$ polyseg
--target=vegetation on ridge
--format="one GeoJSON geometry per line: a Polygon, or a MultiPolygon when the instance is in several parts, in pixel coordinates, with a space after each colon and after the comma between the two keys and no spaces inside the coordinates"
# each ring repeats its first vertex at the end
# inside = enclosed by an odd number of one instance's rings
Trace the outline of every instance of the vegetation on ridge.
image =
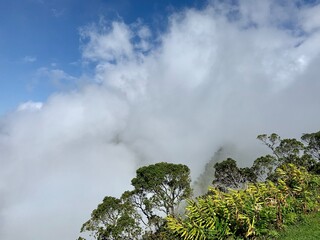
{"type": "Polygon", "coordinates": [[[184,165],[163,162],[139,168],[136,176],[131,182],[135,190],[124,192],[120,199],[108,196],[92,213],[90,219],[83,225],[81,232],[91,232],[93,237],[98,240],[113,239],[206,239],[273,239],[278,237],[281,230],[300,221],[307,214],[320,211],[320,131],[315,133],[303,134],[300,141],[293,139],[282,139],[277,134],[265,135],[259,135],[258,139],[264,143],[271,150],[272,154],[257,158],[251,167],[239,168],[235,160],[230,158],[214,165],[215,171],[213,178],[213,185],[206,194],[195,199],[191,199],[192,193],[189,167],[184,165]],[[180,201],[188,200],[185,214],[179,215],[177,210],[180,201]]]}

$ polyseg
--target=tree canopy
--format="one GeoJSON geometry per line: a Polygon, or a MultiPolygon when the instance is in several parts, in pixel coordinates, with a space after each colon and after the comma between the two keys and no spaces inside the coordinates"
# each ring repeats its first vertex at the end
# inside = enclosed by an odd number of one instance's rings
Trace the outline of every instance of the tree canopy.
{"type": "Polygon", "coordinates": [[[156,209],[163,212],[168,215],[176,215],[175,207],[179,204],[179,202],[191,196],[191,188],[190,169],[185,165],[162,162],[156,164],[143,167],[139,168],[136,172],[137,174],[135,178],[131,182],[134,187],[136,192],[142,193],[151,200],[153,204],[156,209]]]}
{"type": "Polygon", "coordinates": [[[121,198],[121,199],[109,196],[106,196],[101,204],[92,212],[91,217],[87,222],[83,224],[81,232],[87,231],[92,232],[94,237],[99,240],[119,240],[123,239],[125,240],[136,239],[141,232],[139,225],[139,221],[140,217],[136,211],[130,203],[121,198]]]}
{"type": "Polygon", "coordinates": [[[256,175],[252,172],[250,168],[238,168],[237,164],[235,160],[231,158],[229,158],[221,162],[214,165],[215,170],[215,174],[214,175],[215,179],[213,182],[213,184],[218,186],[222,188],[227,187],[237,189],[242,188],[244,183],[251,182],[255,182],[256,180],[256,175]]]}
{"type": "Polygon", "coordinates": [[[90,232],[95,239],[99,240],[112,239],[110,240],[131,239],[169,239],[169,235],[164,228],[166,220],[165,219],[166,215],[176,216],[178,206],[181,201],[191,197],[192,193],[191,185],[190,170],[186,165],[162,162],[139,168],[136,172],[136,177],[132,179],[131,183],[135,190],[124,192],[120,199],[109,196],[105,197],[102,203],[92,212],[91,217],[82,227],[81,232],[90,232]]]}

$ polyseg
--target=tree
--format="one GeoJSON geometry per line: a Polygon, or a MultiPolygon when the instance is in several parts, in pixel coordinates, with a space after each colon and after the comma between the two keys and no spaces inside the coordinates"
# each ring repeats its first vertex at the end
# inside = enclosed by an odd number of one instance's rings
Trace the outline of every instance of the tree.
{"type": "MultiPolygon", "coordinates": [[[[135,190],[124,192],[120,199],[109,196],[105,197],[102,203],[92,212],[91,217],[82,227],[81,232],[90,232],[93,237],[98,240],[143,239],[143,240],[174,239],[170,232],[166,232],[166,221],[165,217],[168,215],[175,216],[178,214],[176,209],[181,201],[191,196],[192,192],[190,184],[190,170],[186,165],[178,164],[173,164],[164,162],[139,168],[136,172],[136,177],[131,180],[135,190]]],[[[84,240],[81,236],[79,239],[84,240]]]]}
{"type": "Polygon", "coordinates": [[[313,157],[318,161],[320,161],[320,131],[319,131],[315,133],[307,133],[303,134],[301,138],[302,140],[306,145],[305,149],[305,153],[309,154],[313,157]]]}
{"type": "Polygon", "coordinates": [[[252,168],[253,171],[257,177],[257,180],[262,181],[264,181],[271,176],[271,175],[274,171],[276,166],[276,162],[277,160],[274,156],[268,155],[257,158],[254,162],[252,168]]]}
{"type": "Polygon", "coordinates": [[[245,167],[247,168],[238,168],[237,164],[235,160],[231,158],[229,158],[221,162],[214,165],[215,171],[215,179],[213,182],[214,185],[216,185],[221,188],[232,188],[237,189],[242,188],[245,183],[250,182],[256,182],[257,178],[254,172],[251,168],[245,167]]]}
{"type": "MultiPolygon", "coordinates": [[[[308,144],[306,146],[301,142],[293,138],[291,139],[281,139],[277,134],[273,133],[271,135],[263,134],[256,137],[263,142],[267,146],[271,149],[274,155],[274,160],[273,158],[271,162],[271,158],[266,156],[259,160],[259,165],[268,165],[268,169],[272,169],[273,171],[278,167],[284,165],[282,164],[290,163],[294,164],[298,166],[302,166],[310,171],[315,168],[315,159],[319,158],[320,140],[320,134],[315,133],[311,134],[304,134],[301,140],[308,144]],[[317,135],[319,137],[319,139],[317,139],[317,135]],[[262,162],[265,160],[267,162],[262,162]]],[[[271,172],[268,172],[269,176],[270,176],[271,172]]]]}
{"type": "Polygon", "coordinates": [[[269,147],[277,158],[280,158],[277,153],[276,148],[277,144],[278,146],[281,140],[280,136],[275,133],[273,133],[268,136],[267,134],[262,134],[257,136],[257,140],[258,139],[264,143],[265,145],[269,147]]]}
{"type": "Polygon", "coordinates": [[[104,198],[102,203],[92,212],[91,217],[86,223],[84,223],[81,229],[81,232],[89,231],[94,238],[98,240],[107,240],[137,239],[141,232],[141,228],[139,225],[140,214],[139,216],[131,203],[122,198],[120,199],[108,196],[104,198]]]}
{"type": "Polygon", "coordinates": [[[190,185],[191,181],[190,174],[190,169],[185,165],[162,162],[152,165],[146,166],[139,168],[136,172],[136,176],[131,182],[135,189],[134,191],[150,201],[147,202],[152,205],[153,209],[164,213],[167,215],[176,216],[176,209],[180,202],[185,199],[190,197],[192,193],[192,190],[190,185]]]}
{"type": "Polygon", "coordinates": [[[192,193],[191,187],[190,170],[186,165],[162,162],[157,164],[141,167],[136,172],[136,176],[131,182],[135,190],[123,192],[122,198],[130,202],[141,215],[140,221],[144,226],[144,230],[142,235],[142,239],[172,239],[172,236],[165,230],[166,222],[165,217],[168,215],[176,216],[179,203],[183,200],[190,197],[192,193]]]}
{"type": "Polygon", "coordinates": [[[270,148],[277,159],[279,163],[295,163],[302,155],[304,148],[304,144],[299,141],[293,138],[291,139],[281,139],[279,135],[272,133],[272,134],[268,136],[267,134],[258,135],[257,138],[258,139],[263,142],[266,146],[270,148]]]}
{"type": "Polygon", "coordinates": [[[145,192],[141,191],[134,190],[132,191],[125,191],[122,196],[124,198],[131,203],[140,214],[141,218],[140,217],[141,222],[145,227],[146,232],[151,233],[160,228],[163,223],[163,219],[154,213],[154,205],[152,201],[152,199],[148,198],[145,192]]]}
{"type": "Polygon", "coordinates": [[[300,161],[299,160],[303,153],[304,147],[304,145],[299,141],[293,138],[294,139],[282,139],[277,147],[276,146],[275,152],[279,157],[279,161],[282,163],[291,163],[295,164],[300,161]]]}

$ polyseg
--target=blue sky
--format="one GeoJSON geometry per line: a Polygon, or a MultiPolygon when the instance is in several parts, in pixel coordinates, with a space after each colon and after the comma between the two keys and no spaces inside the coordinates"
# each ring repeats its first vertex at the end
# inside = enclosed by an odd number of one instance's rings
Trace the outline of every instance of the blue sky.
{"type": "Polygon", "coordinates": [[[79,28],[94,22],[98,22],[101,17],[108,21],[121,18],[124,22],[129,23],[135,22],[139,18],[153,29],[164,29],[167,21],[167,16],[173,12],[188,7],[196,7],[200,8],[205,5],[205,1],[194,1],[190,0],[184,1],[175,1],[163,0],[159,1],[139,0],[134,1],[122,0],[113,1],[109,0],[95,0],[91,1],[79,0],[12,0],[8,1],[0,1],[0,114],[12,110],[19,104],[26,101],[43,101],[53,92],[59,90],[46,76],[39,77],[36,73],[39,68],[59,69],[73,76],[79,76],[83,73],[80,62],[81,56],[79,45],[79,28]]]}
{"type": "MultiPolygon", "coordinates": [[[[54,69],[60,69],[72,76],[77,77],[84,73],[81,64],[81,54],[79,42],[79,28],[94,22],[98,22],[100,18],[110,21],[121,18],[127,25],[140,19],[154,31],[166,30],[167,18],[171,13],[190,7],[201,9],[207,5],[207,0],[163,0],[159,1],[141,0],[130,1],[126,0],[94,0],[90,1],[80,0],[12,0],[10,1],[0,1],[0,114],[13,110],[19,104],[26,101],[44,101],[51,93],[61,89],[53,84],[47,76],[39,76],[36,71],[41,68],[54,69]]],[[[316,4],[316,0],[297,1],[299,6],[316,4]]]]}

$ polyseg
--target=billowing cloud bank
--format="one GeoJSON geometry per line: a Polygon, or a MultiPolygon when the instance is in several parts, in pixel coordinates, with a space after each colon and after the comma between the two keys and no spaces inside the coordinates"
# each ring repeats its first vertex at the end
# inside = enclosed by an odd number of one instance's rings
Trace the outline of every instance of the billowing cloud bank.
{"type": "Polygon", "coordinates": [[[278,5],[270,1],[244,1],[238,5],[211,4],[201,11],[192,9],[171,16],[167,30],[155,39],[150,30],[140,22],[132,25],[127,25],[120,21],[105,25],[90,25],[81,29],[83,61],[95,67],[94,82],[67,93],[56,93],[43,104],[29,102],[20,106],[17,111],[2,118],[0,124],[0,149],[1,157],[0,180],[0,238],[4,240],[26,239],[66,240],[76,238],[82,223],[89,218],[90,212],[105,195],[119,196],[123,191],[130,188],[130,181],[137,167],[144,164],[162,161],[185,163],[191,167],[194,179],[202,170],[205,164],[219,147],[233,142],[243,152],[249,151],[247,163],[261,150],[255,139],[257,134],[275,132],[288,137],[319,130],[320,76],[320,6],[298,6],[291,3],[278,5]]]}

